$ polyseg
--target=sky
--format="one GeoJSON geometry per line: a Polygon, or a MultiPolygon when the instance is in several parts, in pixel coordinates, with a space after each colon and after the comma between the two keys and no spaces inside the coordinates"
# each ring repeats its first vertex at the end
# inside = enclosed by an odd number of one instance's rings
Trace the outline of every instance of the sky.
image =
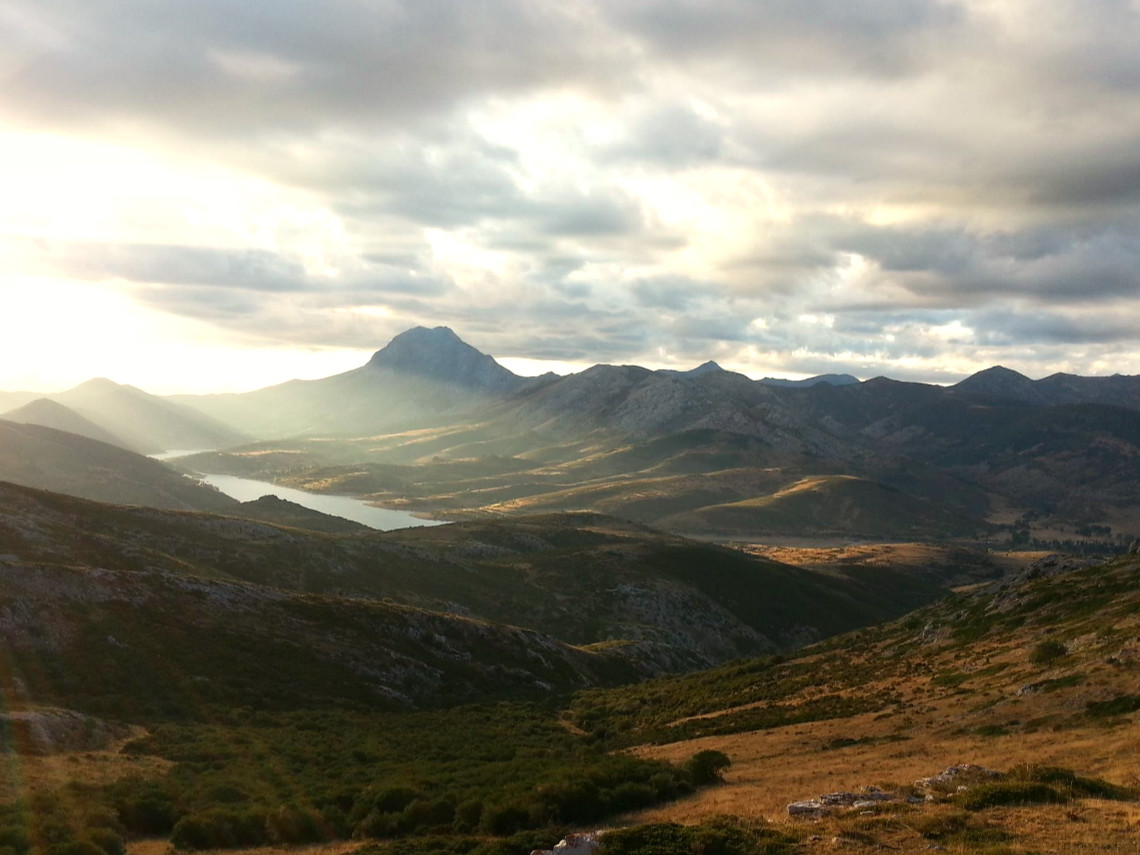
{"type": "Polygon", "coordinates": [[[348,370],[408,327],[445,325],[519,373],[578,370],[599,361],[686,369],[709,359],[752,376],[802,377],[829,371],[948,384],[995,363],[1032,376],[1140,372],[1140,0],[655,0],[244,0],[0,0],[0,389],[55,391],[99,375],[161,393],[239,390],[348,370]]]}

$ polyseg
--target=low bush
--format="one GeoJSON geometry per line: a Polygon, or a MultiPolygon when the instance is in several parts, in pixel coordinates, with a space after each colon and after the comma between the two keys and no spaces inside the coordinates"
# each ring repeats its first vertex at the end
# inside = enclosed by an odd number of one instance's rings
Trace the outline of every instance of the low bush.
{"type": "Polygon", "coordinates": [[[1093,718],[1108,718],[1130,714],[1140,710],[1140,695],[1125,694],[1107,701],[1097,702],[1090,702],[1086,704],[1086,714],[1093,718]]]}
{"type": "Polygon", "coordinates": [[[1110,783],[1102,779],[1080,776],[1068,768],[1049,766],[1024,766],[1011,771],[1009,778],[1051,785],[1072,798],[1091,798],[1126,801],[1137,799],[1139,795],[1136,790],[1110,783]]]}
{"type": "Polygon", "coordinates": [[[1054,639],[1050,639],[1040,643],[1035,647],[1030,656],[1030,661],[1034,664],[1043,665],[1047,665],[1064,656],[1068,653],[1068,649],[1064,643],[1054,639]]]}
{"type": "Polygon", "coordinates": [[[599,855],[707,855],[785,855],[793,851],[794,840],[761,821],[748,821],[728,816],[713,818],[697,825],[686,826],[675,823],[654,823],[610,831],[602,838],[599,855]]]}
{"type": "Polygon", "coordinates": [[[1057,788],[1048,784],[1030,781],[1006,780],[979,785],[957,795],[956,800],[959,805],[967,810],[975,811],[993,807],[1061,803],[1069,800],[1069,796],[1057,788]]]}
{"type": "Polygon", "coordinates": [[[722,772],[732,764],[730,758],[721,751],[713,750],[702,750],[691,757],[684,766],[694,786],[700,786],[723,781],[722,772]]]}

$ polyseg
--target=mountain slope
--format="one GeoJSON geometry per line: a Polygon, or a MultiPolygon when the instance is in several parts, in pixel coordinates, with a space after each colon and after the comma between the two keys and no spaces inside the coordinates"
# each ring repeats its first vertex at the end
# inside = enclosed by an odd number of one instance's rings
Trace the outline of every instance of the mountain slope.
{"type": "Polygon", "coordinates": [[[1052,406],[1089,403],[1140,409],[1140,377],[1119,375],[1088,377],[1059,373],[1035,380],[1000,366],[995,366],[970,376],[951,388],[956,391],[1030,404],[1052,406]]]}
{"type": "Polygon", "coordinates": [[[978,535],[989,528],[983,521],[956,514],[939,504],[923,500],[875,482],[849,476],[811,476],[768,495],[730,503],[713,505],[665,518],[659,523],[668,530],[695,533],[729,533],[747,531],[762,534],[793,536],[809,531],[822,536],[842,536],[875,539],[937,540],[947,537],[978,535]]]}
{"type": "Polygon", "coordinates": [[[614,689],[583,691],[573,703],[572,721],[616,749],[623,748],[644,757],[679,760],[701,750],[722,751],[733,760],[722,786],[673,805],[640,813],[630,820],[692,822],[724,812],[781,823],[781,829],[803,838],[841,838],[843,851],[869,853],[890,849],[913,853],[938,846],[961,852],[999,851],[982,845],[1001,842],[1001,851],[1128,852],[1133,845],[1137,791],[1137,725],[1140,721],[1136,676],[1140,663],[1140,558],[1133,554],[1079,570],[1054,556],[1037,564],[1030,573],[931,605],[891,624],[833,639],[782,660],[755,660],[614,689]],[[1009,802],[977,803],[956,795],[957,785],[976,786],[969,776],[919,789],[932,798],[908,804],[912,783],[964,762],[1010,774],[1009,802]],[[789,817],[789,803],[839,791],[861,792],[871,784],[897,795],[893,803],[833,808],[808,821],[789,817]],[[1042,794],[1046,804],[1033,804],[1017,786],[1035,773],[1044,783],[1103,776],[1096,789],[1042,794]]]}
{"type": "Polygon", "coordinates": [[[127,447],[123,441],[73,410],[48,398],[39,398],[14,410],[0,414],[0,419],[23,424],[34,424],[52,428],[121,447],[127,447]]]}
{"type": "Polygon", "coordinates": [[[100,501],[174,509],[227,510],[238,506],[235,501],[217,491],[194,482],[162,463],[106,443],[47,427],[0,420],[0,479],[11,482],[100,501]]]}
{"type": "Polygon", "coordinates": [[[224,424],[184,406],[150,394],[131,386],[121,385],[99,377],[51,397],[118,438],[131,450],[147,454],[178,449],[201,449],[233,446],[249,438],[224,424]]]}
{"type": "Polygon", "coordinates": [[[24,561],[179,574],[248,583],[307,593],[394,601],[414,607],[536,629],[571,644],[611,643],[614,655],[649,673],[690,669],[751,653],[789,649],[817,638],[879,620],[940,596],[941,589],[932,579],[897,571],[861,567],[821,572],[791,567],[736,551],[668,536],[637,525],[594,515],[558,515],[339,536],[271,526],[248,520],[102,505],[8,485],[0,487],[0,547],[24,561]]]}
{"type": "Polygon", "coordinates": [[[0,628],[9,662],[24,677],[23,694],[41,704],[64,704],[93,713],[130,719],[191,716],[207,705],[256,705],[258,709],[338,707],[364,703],[373,708],[413,708],[513,696],[534,696],[633,675],[630,669],[606,654],[577,650],[540,633],[374,601],[322,597],[246,584],[158,573],[8,561],[0,583],[0,596],[5,602],[36,603],[35,610],[16,610],[0,628]]]}
{"type": "Polygon", "coordinates": [[[859,379],[849,374],[825,374],[798,380],[766,377],[761,379],[760,383],[766,385],[787,388],[806,388],[823,383],[834,386],[856,385],[860,383],[859,379]]]}
{"type": "Polygon", "coordinates": [[[178,396],[174,399],[228,423],[232,423],[258,438],[276,438],[297,435],[366,435],[383,430],[437,424],[456,419],[478,405],[536,381],[521,378],[499,365],[489,356],[464,343],[446,326],[433,329],[415,328],[396,337],[360,368],[318,380],[294,381],[244,394],[197,396],[178,396]]]}

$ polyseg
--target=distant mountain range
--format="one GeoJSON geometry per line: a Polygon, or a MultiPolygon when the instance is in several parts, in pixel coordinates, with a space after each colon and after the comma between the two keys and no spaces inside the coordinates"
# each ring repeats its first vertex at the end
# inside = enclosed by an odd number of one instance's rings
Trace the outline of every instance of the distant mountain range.
{"type": "Polygon", "coordinates": [[[56,428],[144,454],[180,449],[189,450],[230,446],[247,441],[250,437],[197,411],[167,399],[103,378],[95,378],[62,393],[35,398],[9,411],[0,411],[0,418],[10,421],[56,428]]]}
{"type": "Polygon", "coordinates": [[[1098,377],[1085,377],[1062,373],[1057,373],[1035,381],[1015,371],[999,366],[995,366],[968,377],[951,388],[960,391],[1000,399],[1013,400],[1036,405],[1053,406],[1072,404],[1092,403],[1140,409],[1140,378],[1135,376],[1117,375],[1098,377]]]}
{"type": "MultiPolygon", "coordinates": [[[[519,377],[445,327],[408,329],[359,368],[319,380],[290,382],[244,394],[161,397],[99,379],[43,401],[25,401],[11,416],[143,452],[171,449],[221,449],[183,462],[191,468],[284,482],[307,489],[367,496],[378,502],[449,515],[574,510],[605,512],[680,531],[725,537],[780,533],[876,537],[991,536],[998,529],[1038,520],[1107,526],[1116,532],[1139,531],[1140,376],[1080,377],[1059,374],[1035,381],[1002,367],[990,368],[949,388],[877,378],[862,383],[848,375],[825,375],[800,381],[754,380],[709,361],[687,372],[601,364],[568,376],[519,377]]],[[[116,501],[146,501],[34,477],[25,464],[19,482],[116,501]]]]}

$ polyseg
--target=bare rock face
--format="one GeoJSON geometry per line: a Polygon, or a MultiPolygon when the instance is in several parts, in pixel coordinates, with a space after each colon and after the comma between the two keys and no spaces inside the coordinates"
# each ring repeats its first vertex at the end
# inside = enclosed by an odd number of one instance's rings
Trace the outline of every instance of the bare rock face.
{"type": "Polygon", "coordinates": [[[41,708],[0,714],[0,751],[7,753],[42,755],[78,751],[106,750],[113,742],[131,736],[131,728],[125,725],[107,722],[75,711],[57,708],[41,708]]]}
{"type": "Polygon", "coordinates": [[[550,850],[533,850],[530,855],[595,855],[601,846],[603,834],[602,830],[593,832],[575,833],[569,834],[550,850]]]}
{"type": "Polygon", "coordinates": [[[881,802],[898,800],[898,796],[884,791],[872,785],[867,787],[860,793],[845,791],[824,794],[812,799],[796,801],[787,806],[788,815],[815,818],[829,815],[837,810],[851,808],[860,809],[872,807],[881,802]]]}
{"type": "Polygon", "coordinates": [[[938,791],[943,792],[959,791],[975,784],[993,781],[1002,777],[1002,773],[974,764],[967,763],[952,765],[936,775],[919,779],[914,782],[915,788],[929,793],[938,791]]]}

